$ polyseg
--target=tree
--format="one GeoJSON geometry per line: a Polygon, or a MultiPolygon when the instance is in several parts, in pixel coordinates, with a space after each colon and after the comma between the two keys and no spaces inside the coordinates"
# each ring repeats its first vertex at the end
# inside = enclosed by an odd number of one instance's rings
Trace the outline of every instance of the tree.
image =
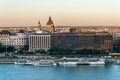
{"type": "Polygon", "coordinates": [[[50,54],[54,54],[59,53],[60,49],[59,47],[51,47],[48,51],[50,54]]]}
{"type": "Polygon", "coordinates": [[[2,43],[0,43],[0,48],[2,48],[2,43]]]}
{"type": "Polygon", "coordinates": [[[44,49],[39,49],[41,50],[37,50],[36,53],[45,54],[46,53],[44,49]]]}
{"type": "Polygon", "coordinates": [[[8,52],[12,52],[16,49],[12,46],[9,46],[7,49],[8,52]]]}
{"type": "Polygon", "coordinates": [[[2,43],[0,43],[0,52],[3,52],[2,45],[2,43]]]}
{"type": "Polygon", "coordinates": [[[32,51],[31,51],[29,52],[27,53],[29,54],[36,54],[32,51]]]}
{"type": "Polygon", "coordinates": [[[67,49],[64,49],[65,54],[72,54],[73,50],[69,48],[65,48],[67,49]]]}
{"type": "Polygon", "coordinates": [[[20,50],[20,54],[27,54],[29,52],[26,50],[20,50]]]}
{"type": "Polygon", "coordinates": [[[5,52],[6,50],[5,46],[4,48],[3,46],[0,51],[1,52],[5,52]]]}
{"type": "Polygon", "coordinates": [[[74,51],[70,48],[63,48],[57,47],[53,47],[48,50],[49,54],[72,54],[73,52],[74,51]]]}

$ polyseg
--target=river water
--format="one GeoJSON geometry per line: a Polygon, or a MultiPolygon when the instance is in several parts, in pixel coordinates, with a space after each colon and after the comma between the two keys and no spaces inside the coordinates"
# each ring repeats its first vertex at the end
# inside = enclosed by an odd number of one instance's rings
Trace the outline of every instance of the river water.
{"type": "Polygon", "coordinates": [[[93,66],[83,65],[76,67],[66,67],[68,66],[65,67],[61,66],[57,67],[59,66],[53,67],[43,67],[27,66],[22,66],[10,64],[0,64],[0,80],[120,80],[120,65],[111,65],[99,66],[95,65],[93,66]]]}

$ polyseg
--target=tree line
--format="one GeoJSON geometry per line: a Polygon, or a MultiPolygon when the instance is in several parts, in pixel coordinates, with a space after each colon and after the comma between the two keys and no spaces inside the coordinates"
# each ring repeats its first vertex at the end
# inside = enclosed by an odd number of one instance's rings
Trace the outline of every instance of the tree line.
{"type": "MultiPolygon", "coordinates": [[[[86,49],[74,50],[70,48],[62,48],[54,46],[55,47],[51,47],[48,51],[46,51],[42,49],[37,50],[33,51],[30,51],[30,52],[26,49],[20,49],[19,52],[18,50],[16,54],[38,54],[36,53],[40,54],[44,54],[53,55],[55,54],[55,55],[59,54],[57,55],[68,54],[104,54],[109,53],[103,50],[90,49],[86,49]]],[[[11,46],[5,47],[7,46],[2,46],[2,43],[0,43],[0,53],[2,53],[8,51],[6,52],[11,52],[15,53],[16,50],[15,47],[11,46]]]]}
{"type": "Polygon", "coordinates": [[[63,48],[57,47],[53,47],[48,50],[48,54],[107,54],[109,53],[104,50],[100,50],[92,49],[86,49],[74,50],[70,48],[63,48]]]}

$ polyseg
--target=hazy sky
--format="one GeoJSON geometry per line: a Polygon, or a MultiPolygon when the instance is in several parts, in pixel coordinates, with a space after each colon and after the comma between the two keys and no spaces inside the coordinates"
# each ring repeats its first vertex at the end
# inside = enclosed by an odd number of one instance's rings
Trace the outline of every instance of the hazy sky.
{"type": "Polygon", "coordinates": [[[51,16],[53,20],[55,25],[66,25],[64,26],[71,25],[77,26],[90,25],[118,25],[116,26],[120,25],[120,0],[0,0],[0,26],[18,26],[29,25],[27,26],[33,25],[37,25],[38,21],[40,20],[42,26],[46,25],[49,16],[51,16]]]}

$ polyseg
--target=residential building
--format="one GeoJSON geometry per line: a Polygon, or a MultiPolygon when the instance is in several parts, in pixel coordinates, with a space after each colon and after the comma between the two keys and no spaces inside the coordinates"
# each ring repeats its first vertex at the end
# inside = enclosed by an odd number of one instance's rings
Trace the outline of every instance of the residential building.
{"type": "Polygon", "coordinates": [[[14,46],[17,50],[24,49],[22,48],[27,49],[28,47],[28,35],[26,32],[25,34],[23,30],[21,30],[17,33],[12,33],[7,30],[3,30],[1,33],[0,37],[0,41],[2,44],[2,45],[6,47],[10,46],[14,46]]]}

